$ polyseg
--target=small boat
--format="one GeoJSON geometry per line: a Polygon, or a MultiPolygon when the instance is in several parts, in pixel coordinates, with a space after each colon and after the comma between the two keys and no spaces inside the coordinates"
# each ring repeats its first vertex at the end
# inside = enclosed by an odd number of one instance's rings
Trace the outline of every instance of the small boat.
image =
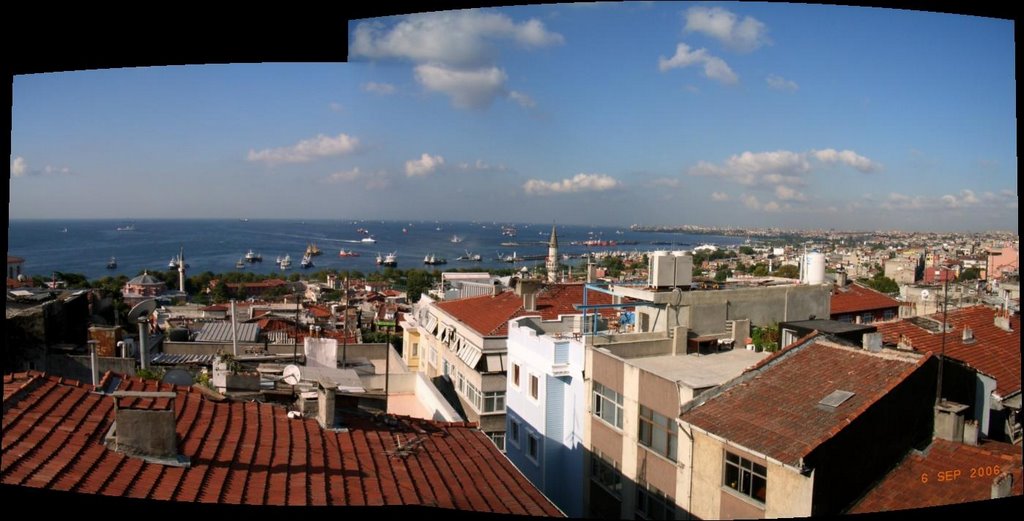
{"type": "Polygon", "coordinates": [[[402,233],[408,233],[408,232],[407,228],[402,228],[402,233]]]}
{"type": "Polygon", "coordinates": [[[250,249],[245,255],[244,260],[249,263],[262,262],[262,255],[254,252],[250,249]]]}
{"type": "Polygon", "coordinates": [[[176,256],[171,258],[170,262],[168,264],[168,269],[171,270],[177,270],[179,266],[178,257],[176,256]]]}
{"type": "Polygon", "coordinates": [[[428,254],[424,259],[424,264],[431,265],[439,265],[447,263],[446,259],[442,257],[438,257],[433,254],[428,254]]]}
{"type": "Polygon", "coordinates": [[[342,257],[358,257],[359,253],[352,250],[348,250],[342,249],[339,252],[339,256],[342,257]]]}
{"type": "Polygon", "coordinates": [[[117,267],[117,263],[116,258],[112,256],[108,262],[106,266],[107,269],[116,269],[117,267]]]}
{"type": "Polygon", "coordinates": [[[472,254],[467,250],[464,255],[457,257],[456,260],[461,261],[481,261],[482,258],[480,254],[472,254]]]}
{"type": "Polygon", "coordinates": [[[64,233],[68,233],[68,228],[64,227],[66,228],[64,228],[59,232],[64,233]]]}
{"type": "Polygon", "coordinates": [[[463,242],[463,238],[461,238],[457,235],[453,235],[450,240],[451,243],[459,243],[463,242]]]}
{"type": "Polygon", "coordinates": [[[134,231],[135,229],[134,224],[129,224],[124,226],[120,226],[115,229],[118,231],[134,231]]]}
{"type": "Polygon", "coordinates": [[[300,266],[302,269],[306,269],[310,268],[314,266],[313,264],[311,255],[305,254],[300,262],[300,266]]]}
{"type": "Polygon", "coordinates": [[[315,243],[308,243],[306,250],[306,255],[313,256],[317,256],[322,254],[322,252],[315,243]]]}
{"type": "Polygon", "coordinates": [[[500,245],[506,247],[519,246],[518,242],[511,241],[508,241],[500,243],[500,245]]]}
{"type": "Polygon", "coordinates": [[[235,267],[238,269],[244,269],[246,264],[245,259],[241,258],[236,262],[235,267]]]}
{"type": "Polygon", "coordinates": [[[366,237],[363,237],[360,241],[360,242],[365,243],[374,243],[377,241],[372,237],[368,237],[370,236],[366,237]]]}
{"type": "Polygon", "coordinates": [[[280,261],[279,265],[282,270],[291,268],[290,267],[292,262],[289,255],[287,253],[280,261]]]}

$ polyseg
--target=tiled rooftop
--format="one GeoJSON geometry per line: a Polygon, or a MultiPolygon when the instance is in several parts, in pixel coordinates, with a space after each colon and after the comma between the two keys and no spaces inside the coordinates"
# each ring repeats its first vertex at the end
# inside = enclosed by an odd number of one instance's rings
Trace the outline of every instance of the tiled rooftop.
{"type": "Polygon", "coordinates": [[[978,446],[972,446],[936,438],[924,453],[911,453],[879,483],[851,508],[849,513],[865,513],[946,505],[990,499],[995,467],[999,467],[1000,472],[1010,472],[1013,476],[1012,494],[1018,496],[1024,494],[1024,484],[1022,480],[1022,458],[1020,446],[991,441],[978,446]],[[950,472],[960,471],[958,476],[950,472]],[[927,475],[927,482],[921,479],[927,475]]]}
{"type": "Polygon", "coordinates": [[[872,289],[853,282],[842,288],[833,288],[831,300],[831,314],[838,314],[864,312],[890,308],[898,308],[900,304],[898,301],[872,289]]]}
{"type": "MultiPolygon", "coordinates": [[[[949,311],[947,319],[953,329],[946,334],[945,355],[964,362],[996,379],[996,392],[1003,397],[1021,389],[1020,317],[1016,314],[1010,318],[1011,333],[997,327],[994,322],[996,311],[981,305],[949,311]],[[964,325],[973,331],[974,341],[968,344],[962,341],[964,325]]],[[[883,342],[898,344],[902,335],[909,340],[914,350],[939,354],[942,349],[942,336],[940,332],[933,333],[907,320],[878,325],[878,329],[883,335],[883,342]]],[[[941,323],[942,313],[929,316],[941,323]]]]}
{"type": "MultiPolygon", "coordinates": [[[[572,305],[583,303],[584,284],[552,284],[544,287],[537,295],[536,311],[526,311],[523,306],[523,298],[510,291],[506,291],[496,296],[486,295],[439,303],[438,307],[484,336],[508,336],[508,321],[519,316],[539,315],[545,320],[555,320],[560,315],[580,314],[572,305]]],[[[600,292],[593,291],[588,293],[588,304],[612,304],[611,296],[600,292]]],[[[601,310],[603,315],[610,316],[616,312],[610,309],[601,310]]]]}
{"type": "MultiPolygon", "coordinates": [[[[119,380],[109,372],[100,387],[137,391],[176,391],[175,401],[179,452],[191,461],[188,469],[151,463],[107,449],[102,441],[114,417],[112,398],[91,392],[90,385],[33,372],[4,376],[3,438],[0,483],[10,485],[120,497],[220,504],[326,506],[422,505],[479,512],[560,516],[560,511],[520,474],[483,433],[465,423],[447,423],[401,418],[398,427],[383,426],[366,419],[345,416],[347,432],[322,430],[314,420],[288,418],[284,408],[252,402],[212,402],[194,389],[135,379],[119,380]]],[[[159,406],[158,400],[136,399],[135,407],[159,406]]]]}
{"type": "Polygon", "coordinates": [[[783,353],[766,360],[746,373],[748,378],[737,381],[696,401],[681,414],[681,420],[787,464],[797,466],[800,459],[840,431],[890,390],[919,368],[927,357],[903,353],[888,352],[876,354],[859,349],[836,345],[814,336],[800,345],[794,344],[783,353]],[[851,391],[854,395],[832,410],[817,404],[835,390],[851,391]]]}

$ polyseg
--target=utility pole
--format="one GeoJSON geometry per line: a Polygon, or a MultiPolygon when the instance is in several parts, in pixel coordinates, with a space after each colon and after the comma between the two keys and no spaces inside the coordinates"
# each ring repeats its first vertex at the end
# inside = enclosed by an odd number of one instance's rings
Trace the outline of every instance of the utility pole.
{"type": "MultiPolygon", "coordinates": [[[[941,344],[941,350],[939,358],[939,363],[936,394],[936,405],[940,404],[942,400],[942,387],[944,358],[947,332],[948,284],[948,277],[943,277],[944,281],[943,302],[943,312],[941,344]]],[[[941,273],[937,269],[936,274],[941,273]]]]}

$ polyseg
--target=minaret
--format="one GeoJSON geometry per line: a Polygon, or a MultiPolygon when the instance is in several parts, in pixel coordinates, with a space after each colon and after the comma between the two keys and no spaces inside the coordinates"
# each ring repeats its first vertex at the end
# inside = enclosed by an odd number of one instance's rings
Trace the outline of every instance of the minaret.
{"type": "Polygon", "coordinates": [[[549,283],[553,283],[557,281],[558,269],[559,262],[558,255],[558,246],[556,229],[554,224],[553,224],[550,238],[548,255],[546,261],[547,280],[549,283]]]}
{"type": "Polygon", "coordinates": [[[183,253],[183,246],[179,253],[178,263],[179,279],[179,290],[181,293],[185,293],[185,261],[183,253]]]}

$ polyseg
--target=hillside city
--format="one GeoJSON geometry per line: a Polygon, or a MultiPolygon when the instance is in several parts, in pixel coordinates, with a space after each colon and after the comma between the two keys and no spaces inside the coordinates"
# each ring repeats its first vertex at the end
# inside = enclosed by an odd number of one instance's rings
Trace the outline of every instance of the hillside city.
{"type": "Polygon", "coordinates": [[[29,259],[8,251],[4,367],[3,484],[44,490],[222,505],[405,506],[485,515],[494,513],[619,519],[766,518],[877,512],[995,499],[1022,494],[1019,280],[1019,241],[1016,233],[861,232],[633,225],[634,230],[665,232],[666,242],[627,251],[600,245],[581,259],[559,254],[558,228],[552,225],[545,259],[498,272],[385,268],[371,273],[325,270],[307,275],[193,274],[181,256],[178,269],[88,280],[79,274],[36,274],[29,259]],[[676,232],[746,237],[742,246],[670,250],[676,232]]]}

